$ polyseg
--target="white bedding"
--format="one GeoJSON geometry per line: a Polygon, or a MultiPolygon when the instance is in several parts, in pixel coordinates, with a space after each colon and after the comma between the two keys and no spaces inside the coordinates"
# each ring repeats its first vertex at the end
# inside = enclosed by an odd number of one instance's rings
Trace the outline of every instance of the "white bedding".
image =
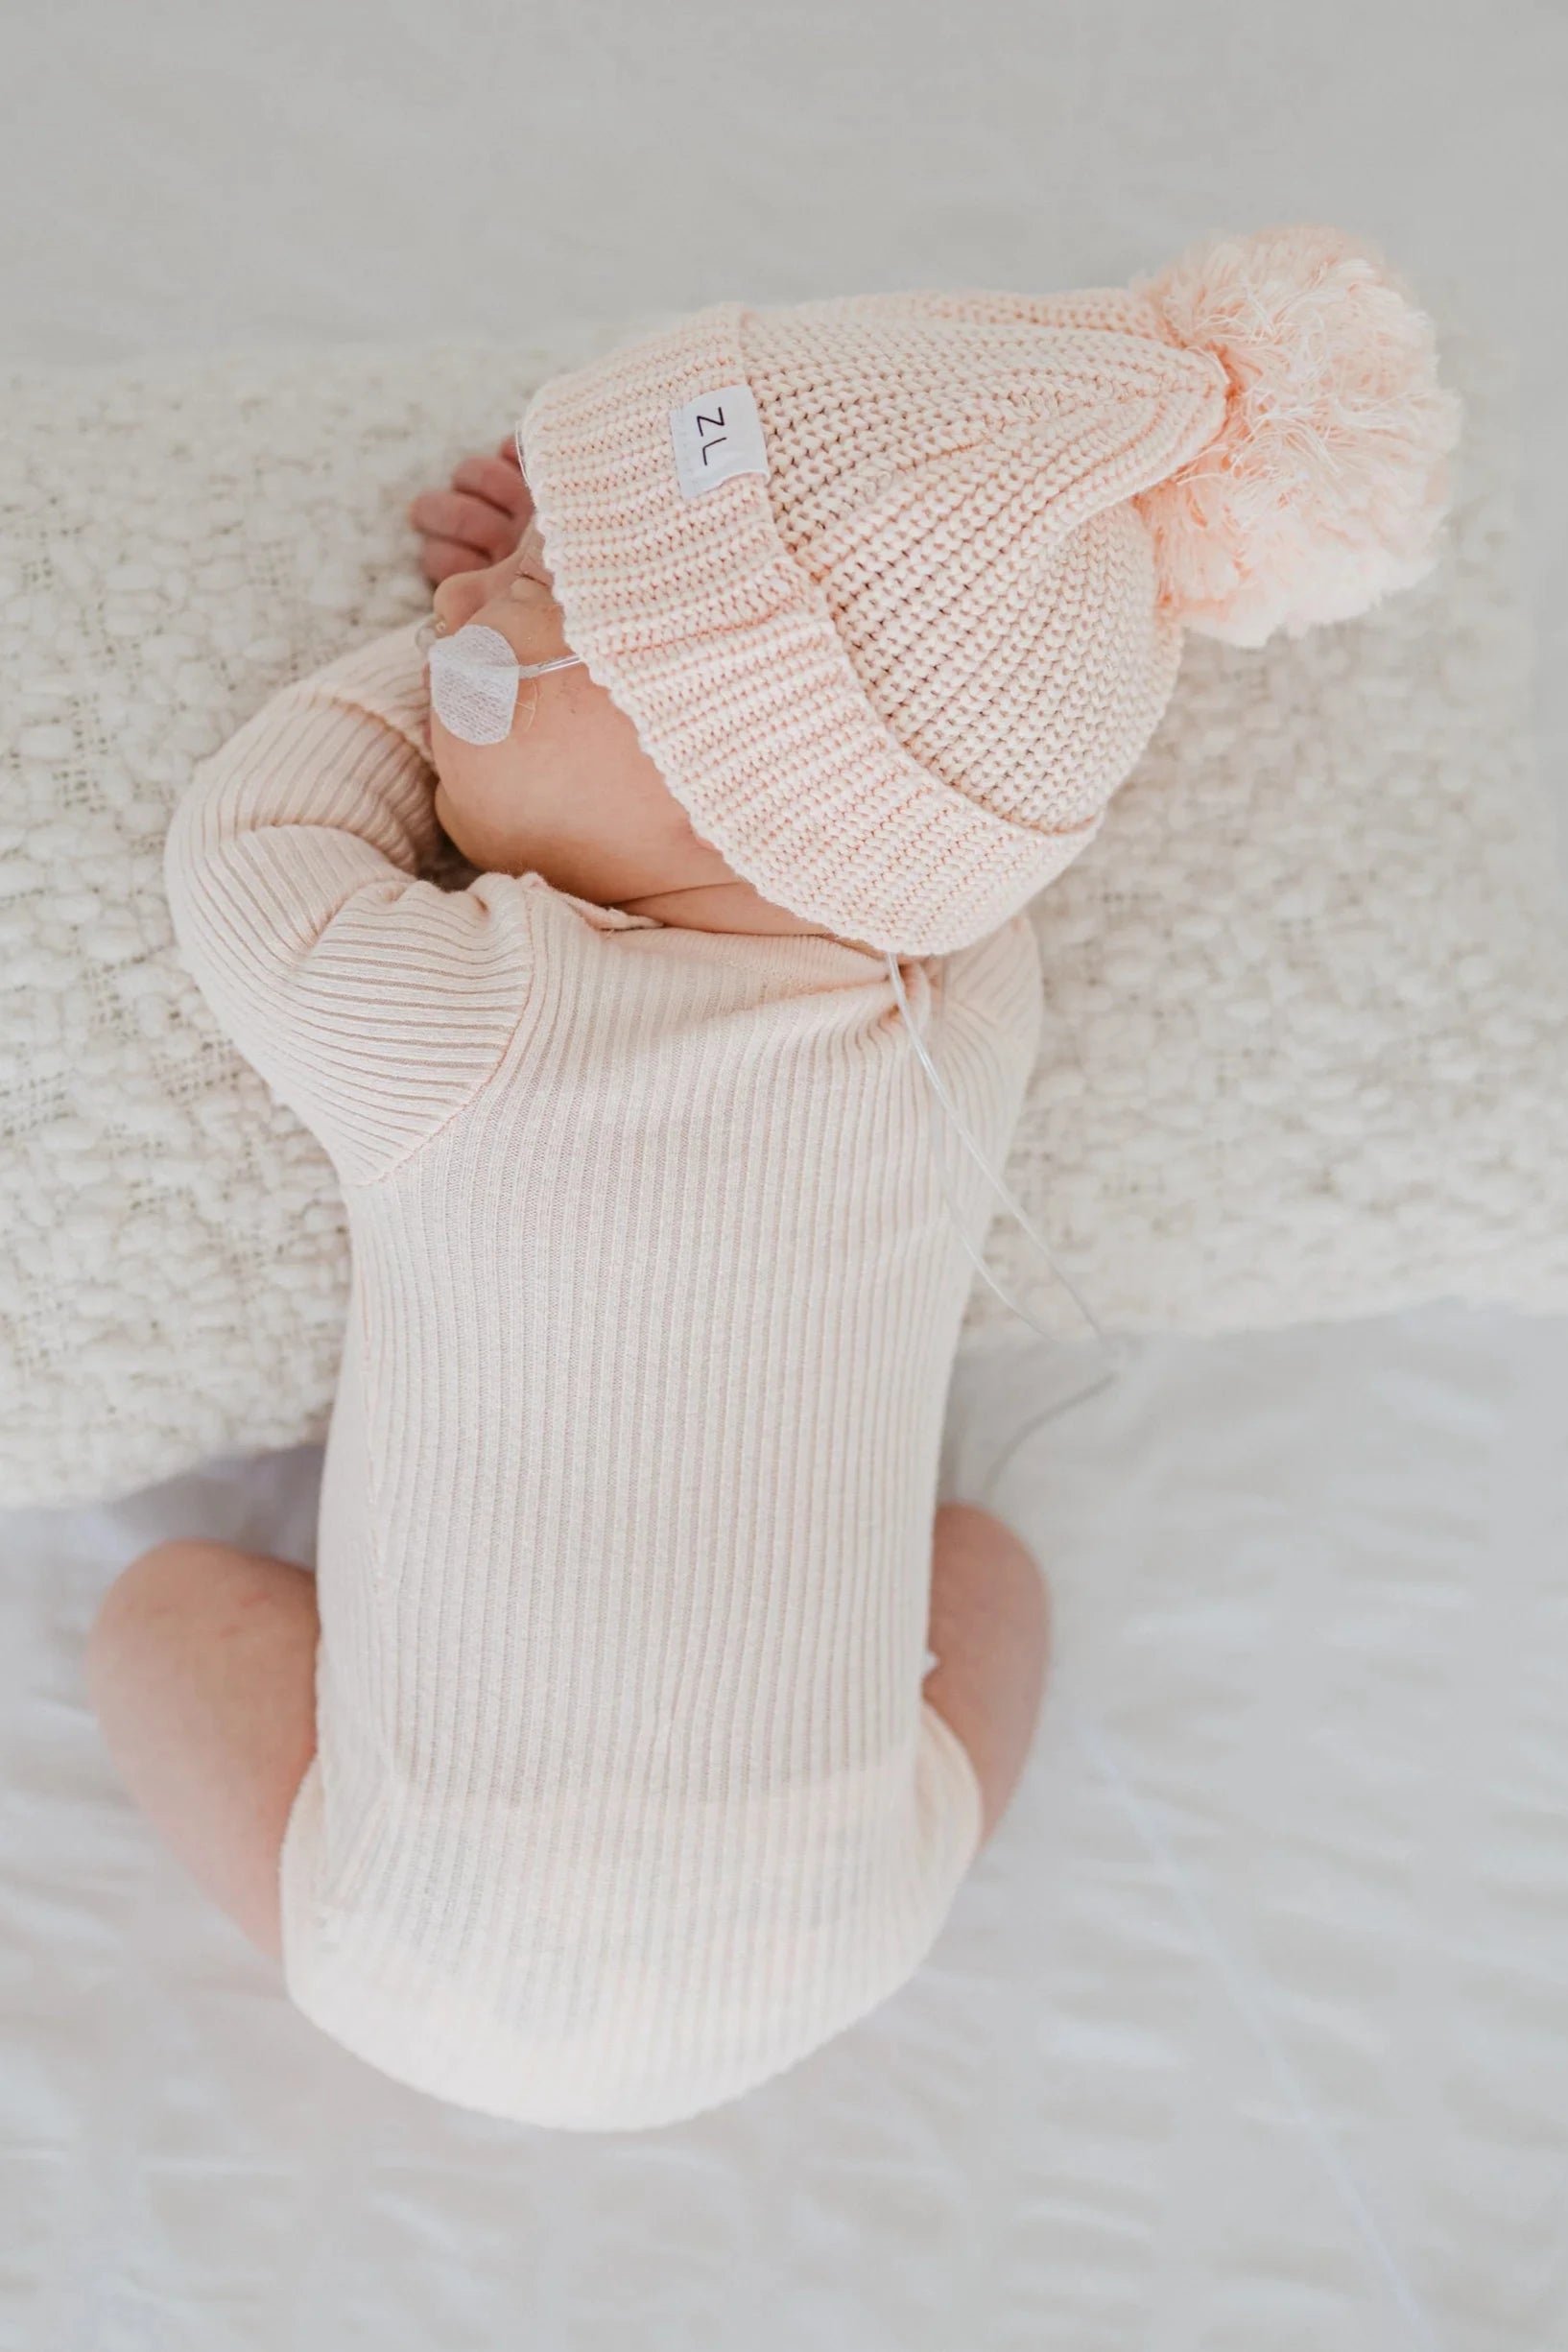
{"type": "MultiPolygon", "coordinates": [[[[1018,1449],[993,1500],[1048,1561],[1058,1602],[1058,1674],[1026,1784],[925,1970],[883,2012],[777,2083],[696,2124],[627,2140],[525,2132],[440,2107],[362,2068],[286,2007],[269,1967],[186,1885],[118,1792],[83,1699],[80,1649],[98,1595],[124,1561],[164,1533],[198,1532],[309,1559],[319,1455],[224,1464],[103,1510],[0,1519],[0,2345],[35,2352],[1557,2352],[1568,2318],[1568,1325],[1438,1309],[1361,1326],[1145,1347],[1126,1385],[1018,1449]],[[1430,2317],[1428,2337],[1357,2227],[1182,1907],[1071,1732],[1102,1730],[1179,1859],[1430,2317]]],[[[1383,236],[1418,283],[1440,274],[1523,353],[1539,388],[1532,582],[1542,632],[1541,750],[1561,790],[1567,592],[1559,387],[1568,341],[1556,250],[1568,29],[1543,12],[1497,33],[1479,4],[1252,12],[1040,9],[812,4],[720,26],[705,11],[422,12],[340,0],[233,14],[177,0],[157,19],[81,0],[5,33],[8,86],[24,92],[0,167],[12,235],[0,258],[0,345],[20,358],[99,357],[195,344],[501,331],[515,301],[594,316],[753,289],[765,299],[869,283],[1082,283],[1157,263],[1194,233],[1315,214],[1383,236]]],[[[1030,1400],[1010,1355],[960,1367],[945,1491],[978,1495],[1030,1400]]]]}
{"type": "MultiPolygon", "coordinates": [[[[1414,2332],[1182,1909],[1072,1735],[1096,1730],[1166,1836],[1307,2092],[1450,2352],[1547,2352],[1564,2340],[1563,2169],[1568,2093],[1568,1611],[1562,1575],[1568,1332],[1451,1309],[1340,1330],[1149,1346],[1127,1381],[1018,1450],[994,1498],[1050,1564],[1057,1603],[1058,1677],[1024,1786],[924,1969],[884,2010],[770,2087],[695,2123],[643,2135],[559,2135],[493,2124],[401,2089],[327,2042],[281,2001],[273,1974],[154,1846],[113,1785],[82,1699],[80,1649],[97,1596],[116,1567],[162,1532],[202,1532],[310,1559],[320,1456],[314,1448],[201,1473],[98,1514],[13,1514],[0,1605],[0,1875],[6,2250],[0,2256],[0,2341],[35,2352],[478,2352],[485,2346],[741,2352],[1404,2352],[1414,2332]]],[[[1031,1404],[1026,1365],[1002,1357],[962,1367],[942,1491],[975,1494],[1031,1404]]]]}

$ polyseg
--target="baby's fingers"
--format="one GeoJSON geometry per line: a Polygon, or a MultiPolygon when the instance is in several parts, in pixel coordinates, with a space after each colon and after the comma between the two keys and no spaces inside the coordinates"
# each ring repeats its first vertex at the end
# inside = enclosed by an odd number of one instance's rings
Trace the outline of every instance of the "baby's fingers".
{"type": "Polygon", "coordinates": [[[515,521],[519,538],[533,511],[534,501],[514,454],[510,463],[502,455],[470,457],[462,461],[452,474],[451,487],[456,491],[473,493],[489,503],[515,521]]]}
{"type": "Polygon", "coordinates": [[[430,490],[420,493],[411,504],[407,513],[413,526],[427,538],[459,544],[470,550],[470,569],[496,562],[515,550],[525,525],[479,496],[461,490],[430,490]]]}
{"type": "Polygon", "coordinates": [[[522,492],[528,508],[531,512],[535,503],[529,489],[518,448],[516,434],[514,430],[508,435],[498,446],[495,456],[520,480],[522,492]]]}
{"type": "Polygon", "coordinates": [[[448,489],[422,491],[406,510],[410,524],[422,535],[421,565],[434,584],[457,572],[480,568],[500,561],[514,551],[534,511],[534,502],[516,454],[514,440],[508,440],[493,456],[480,455],[463,459],[454,470],[448,489]]]}
{"type": "Polygon", "coordinates": [[[485,569],[487,558],[465,544],[431,535],[423,540],[420,550],[420,564],[425,577],[435,586],[450,576],[485,569]]]}

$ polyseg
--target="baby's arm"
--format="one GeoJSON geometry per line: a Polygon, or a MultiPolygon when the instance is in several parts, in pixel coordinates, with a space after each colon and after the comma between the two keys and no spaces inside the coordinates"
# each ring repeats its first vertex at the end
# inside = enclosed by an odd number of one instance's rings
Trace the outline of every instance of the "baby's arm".
{"type": "Polygon", "coordinates": [[[344,1180],[372,1181],[427,1138],[472,1097],[496,1066],[526,1005],[533,963],[528,880],[492,872],[450,893],[416,876],[439,843],[423,665],[410,622],[277,693],[216,753],[201,763],[171,824],[165,846],[165,884],[181,956],[227,1036],[326,1147],[344,1180]]]}

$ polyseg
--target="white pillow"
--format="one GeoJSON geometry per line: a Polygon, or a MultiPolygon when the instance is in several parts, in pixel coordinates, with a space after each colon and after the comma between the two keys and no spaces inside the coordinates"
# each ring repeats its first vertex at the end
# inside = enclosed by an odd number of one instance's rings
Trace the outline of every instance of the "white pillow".
{"type": "MultiPolygon", "coordinates": [[[[0,602],[9,676],[0,713],[0,927],[7,986],[0,999],[0,1504],[63,1506],[107,1499],[213,1457],[321,1439],[334,1390],[349,1278],[345,1212],[326,1155],[222,1037],[176,954],[162,885],[162,836],[194,765],[283,684],[427,606],[405,504],[470,449],[493,447],[544,377],[667,320],[659,314],[531,350],[476,345],[179,358],[128,368],[8,368],[0,452],[0,602]]],[[[1210,1330],[1375,1313],[1445,1295],[1542,1309],[1568,1305],[1568,970],[1548,838],[1524,756],[1529,640],[1511,599],[1496,353],[1450,335],[1443,370],[1471,405],[1453,558],[1436,579],[1368,620],[1255,653],[1191,639],[1172,710],[1092,849],[1037,902],[1049,998],[1047,1040],[1007,1176],[1105,1320],[1128,1330],[1210,1330]]],[[[1078,1315],[999,1217],[987,1262],[1045,1322],[1074,1333],[1078,1315]]],[[[965,1337],[1020,1330],[977,1275],[965,1337]]],[[[451,851],[433,878],[460,888],[474,870],[451,851]]]]}
{"type": "MultiPolygon", "coordinates": [[[[1005,1176],[1101,1322],[1117,1331],[1207,1333],[1371,1316],[1441,1299],[1545,1313],[1568,1310],[1568,910],[1554,820],[1535,772],[1531,699],[1533,636],[1517,582],[1517,359],[1452,327],[1441,335],[1441,373],[1468,404],[1448,556],[1436,573],[1362,619],[1247,652],[1189,634],[1173,703],[1090,849],[1033,903],[1048,993],[1044,1040],[1005,1176]]],[[[1050,1330],[1081,1338],[1084,1321],[1010,1218],[1000,1211],[984,1254],[994,1276],[1050,1330]]],[[[978,1277],[964,1330],[969,1342],[1018,1337],[1025,1329],[978,1277]]]]}

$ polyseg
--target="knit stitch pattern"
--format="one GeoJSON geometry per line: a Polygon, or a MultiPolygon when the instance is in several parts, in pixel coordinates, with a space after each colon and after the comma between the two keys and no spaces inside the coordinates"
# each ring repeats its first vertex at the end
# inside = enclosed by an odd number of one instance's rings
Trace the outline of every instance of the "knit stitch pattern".
{"type": "Polygon", "coordinates": [[[1299,222],[1198,241],[1147,280],[1062,296],[963,291],[845,296],[773,307],[721,302],[542,386],[516,428],[568,640],[629,716],[672,793],[738,873],[780,906],[894,953],[945,952],[979,938],[1021,909],[1086,848],[1166,708],[1187,628],[1246,646],[1367,611],[1440,561],[1464,408],[1438,369],[1435,323],[1378,248],[1331,225],[1299,222]]]}
{"type": "Polygon", "coordinates": [[[1010,321],[983,297],[885,295],[767,311],[722,304],[542,387],[519,423],[518,439],[570,644],[608,686],[695,824],[762,893],[836,931],[900,953],[946,952],[993,931],[1082,852],[1165,707],[1180,658],[1181,630],[1158,608],[1151,537],[1128,500],[1212,436],[1224,415],[1223,370],[1201,355],[1174,351],[1153,335],[1051,328],[1049,303],[1010,321]],[[749,381],[762,419],[770,468],[688,501],[671,464],[669,414],[705,387],[749,381]]]}

